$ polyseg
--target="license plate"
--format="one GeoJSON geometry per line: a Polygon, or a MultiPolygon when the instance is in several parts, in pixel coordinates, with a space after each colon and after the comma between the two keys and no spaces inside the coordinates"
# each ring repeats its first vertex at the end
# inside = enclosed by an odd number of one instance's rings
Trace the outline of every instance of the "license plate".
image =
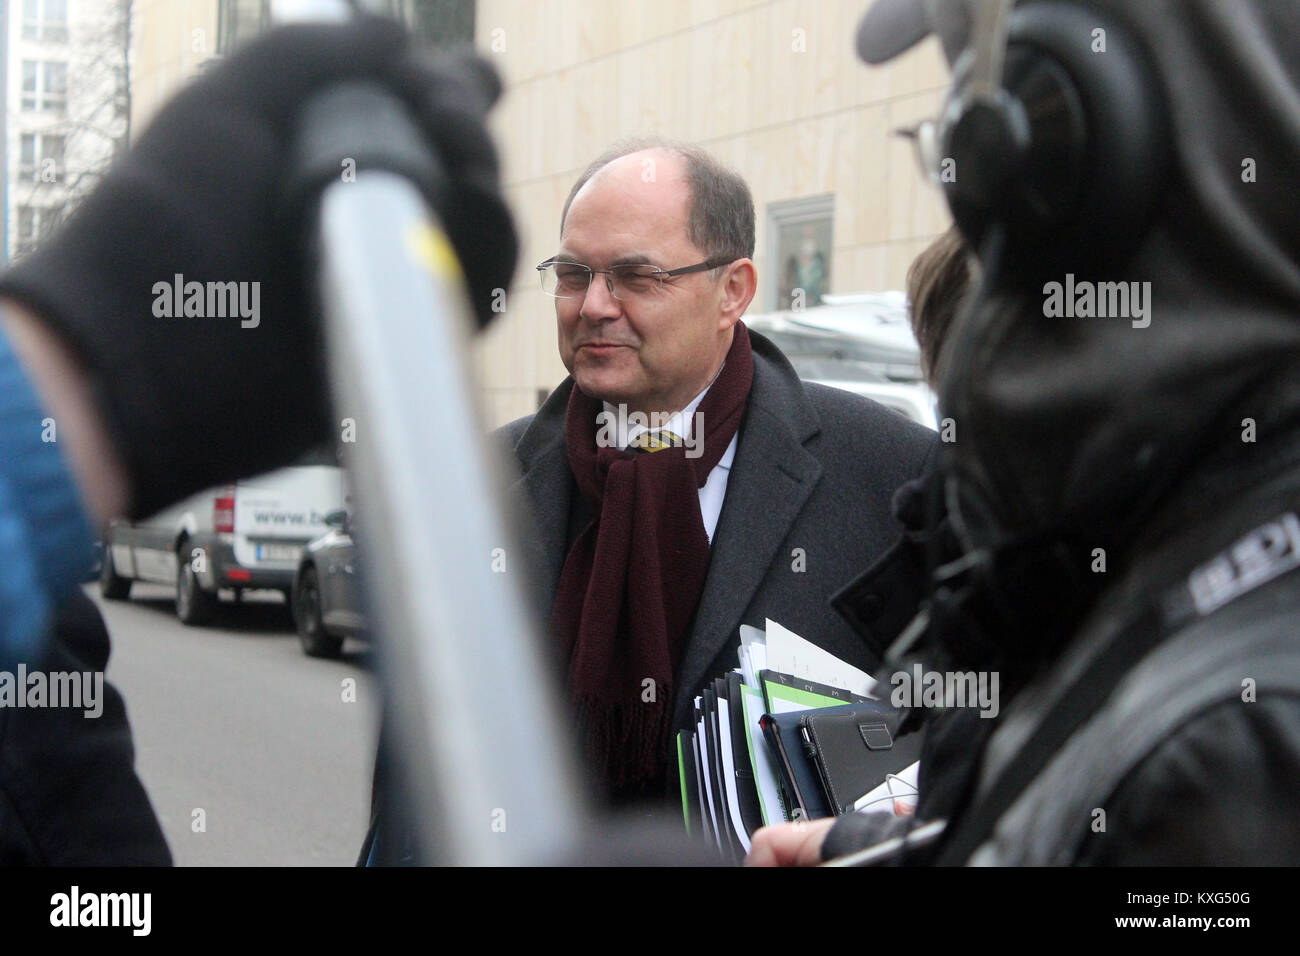
{"type": "Polygon", "coordinates": [[[296,561],[300,557],[301,548],[295,545],[277,544],[262,544],[257,546],[256,552],[258,561],[296,561]]]}

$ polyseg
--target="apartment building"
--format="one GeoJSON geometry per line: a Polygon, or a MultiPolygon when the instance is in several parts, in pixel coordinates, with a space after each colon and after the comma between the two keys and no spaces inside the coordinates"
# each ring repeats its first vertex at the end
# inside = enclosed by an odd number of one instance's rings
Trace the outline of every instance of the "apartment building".
{"type": "Polygon", "coordinates": [[[128,80],[129,0],[12,0],[4,5],[4,233],[3,248],[6,261],[30,250],[60,222],[79,198],[87,193],[127,141],[130,94],[128,80]]]}

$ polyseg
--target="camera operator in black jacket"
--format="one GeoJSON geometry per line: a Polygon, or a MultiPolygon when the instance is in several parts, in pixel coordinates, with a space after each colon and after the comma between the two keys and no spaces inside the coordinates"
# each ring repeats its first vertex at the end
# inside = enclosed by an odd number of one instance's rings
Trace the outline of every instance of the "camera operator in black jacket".
{"type": "MultiPolygon", "coordinates": [[[[963,778],[938,837],[887,859],[945,864],[1277,864],[1300,859],[1300,813],[1294,793],[1300,755],[1300,372],[1300,223],[1294,215],[1300,157],[1300,5],[1290,0],[1150,0],[1031,0],[1016,5],[880,0],[863,22],[858,48],[868,62],[883,62],[936,31],[954,68],[954,86],[927,157],[963,231],[980,254],[982,283],[940,353],[940,411],[956,425],[941,461],[944,498],[964,556],[937,569],[921,624],[893,647],[893,669],[918,658],[935,670],[1001,674],[1001,709],[971,767],[933,768],[963,778]]],[[[843,818],[817,848],[826,859],[931,821],[923,819],[868,831],[861,819],[843,818]]]]}

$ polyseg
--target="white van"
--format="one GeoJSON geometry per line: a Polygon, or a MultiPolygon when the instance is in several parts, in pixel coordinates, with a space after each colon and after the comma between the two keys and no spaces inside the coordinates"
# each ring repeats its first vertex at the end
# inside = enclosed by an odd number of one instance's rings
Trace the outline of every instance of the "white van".
{"type": "Polygon", "coordinates": [[[176,585],[176,614],[185,624],[196,625],[210,620],[223,590],[238,595],[246,589],[276,589],[288,598],[304,545],[328,530],[324,517],[345,507],[344,477],[332,448],[310,454],[293,466],[197,494],[140,522],[115,521],[110,524],[103,543],[100,579],[101,594],[108,599],[126,599],[135,580],[176,585]]]}

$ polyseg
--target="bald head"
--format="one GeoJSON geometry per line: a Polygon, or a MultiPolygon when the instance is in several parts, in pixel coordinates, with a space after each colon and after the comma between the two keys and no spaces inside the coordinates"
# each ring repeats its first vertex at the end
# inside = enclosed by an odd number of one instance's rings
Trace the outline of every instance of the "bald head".
{"type": "Polygon", "coordinates": [[[564,205],[560,224],[562,233],[572,204],[584,187],[598,174],[609,172],[622,177],[634,177],[639,185],[627,181],[628,197],[650,194],[645,190],[683,187],[687,198],[686,225],[688,238],[711,259],[730,260],[753,257],[755,245],[755,214],[752,196],[745,180],[706,151],[694,145],[659,139],[634,139],[616,144],[589,164],[575,183],[564,205]]]}
{"type": "Polygon", "coordinates": [[[567,205],[560,233],[564,237],[567,224],[585,215],[589,206],[599,204],[609,207],[608,221],[616,222],[641,235],[680,233],[688,237],[692,194],[685,163],[677,154],[660,147],[632,152],[614,159],[597,170],[575,190],[567,205]]]}

